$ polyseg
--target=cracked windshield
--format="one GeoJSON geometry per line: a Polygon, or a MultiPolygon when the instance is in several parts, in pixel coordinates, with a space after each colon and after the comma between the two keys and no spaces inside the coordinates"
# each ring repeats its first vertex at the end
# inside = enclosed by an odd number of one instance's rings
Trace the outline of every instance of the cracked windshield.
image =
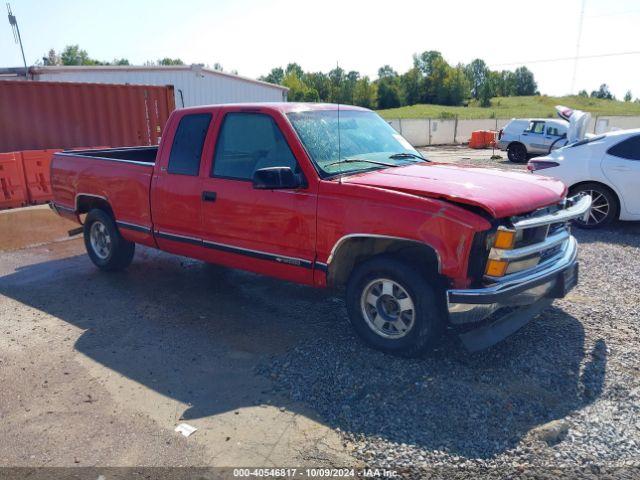
{"type": "Polygon", "coordinates": [[[288,114],[290,120],[316,166],[324,176],[405,165],[424,160],[414,148],[384,120],[373,112],[349,110],[342,110],[338,113],[338,109],[297,112],[288,114]],[[341,129],[338,137],[338,124],[341,129]]]}

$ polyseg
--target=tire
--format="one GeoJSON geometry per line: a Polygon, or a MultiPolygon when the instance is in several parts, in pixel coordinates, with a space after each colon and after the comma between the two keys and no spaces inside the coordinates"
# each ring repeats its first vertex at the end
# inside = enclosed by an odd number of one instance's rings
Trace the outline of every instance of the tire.
{"type": "Polygon", "coordinates": [[[525,146],[519,143],[511,143],[507,148],[507,155],[509,160],[514,163],[525,163],[528,157],[527,152],[525,146]]]}
{"type": "Polygon", "coordinates": [[[388,353],[406,357],[414,357],[422,354],[435,346],[440,339],[445,323],[441,301],[437,295],[437,291],[426,278],[409,264],[391,256],[383,255],[364,262],[355,268],[348,281],[346,295],[346,303],[350,322],[363,341],[371,347],[388,353]]]}
{"type": "Polygon", "coordinates": [[[601,184],[593,182],[589,182],[577,186],[571,189],[571,196],[582,192],[590,194],[592,198],[592,204],[587,221],[580,219],[572,221],[577,227],[585,229],[595,229],[602,228],[618,218],[619,210],[618,200],[614,193],[608,188],[601,184]]]}
{"type": "Polygon", "coordinates": [[[133,258],[135,250],[135,243],[125,240],[120,234],[113,218],[110,214],[100,209],[93,209],[88,214],[85,220],[84,227],[84,241],[87,252],[92,262],[99,268],[105,271],[117,271],[125,269],[131,262],[133,258]]]}

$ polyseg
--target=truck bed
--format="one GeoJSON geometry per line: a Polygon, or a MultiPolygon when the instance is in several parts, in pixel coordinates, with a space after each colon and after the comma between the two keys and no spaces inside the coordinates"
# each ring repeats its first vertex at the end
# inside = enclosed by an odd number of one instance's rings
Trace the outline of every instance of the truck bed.
{"type": "Polygon", "coordinates": [[[151,214],[149,205],[150,199],[150,186],[158,150],[158,146],[144,146],[101,149],[67,151],[54,154],[51,166],[51,181],[53,197],[52,205],[61,215],[74,219],[102,203],[111,209],[118,224],[123,228],[127,226],[135,229],[122,230],[124,236],[129,240],[153,246],[151,214]]]}
{"type": "Polygon", "coordinates": [[[64,151],[60,155],[96,159],[117,161],[126,162],[133,162],[147,164],[151,166],[155,164],[156,157],[158,150],[158,146],[146,146],[142,147],[125,147],[101,149],[82,150],[64,151]]]}

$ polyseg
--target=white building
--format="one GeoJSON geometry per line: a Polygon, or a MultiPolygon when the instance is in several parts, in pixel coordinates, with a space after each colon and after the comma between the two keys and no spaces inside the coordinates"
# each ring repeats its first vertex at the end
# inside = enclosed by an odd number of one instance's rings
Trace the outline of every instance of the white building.
{"type": "Polygon", "coordinates": [[[213,104],[253,102],[277,102],[286,101],[288,89],[282,86],[206,68],[196,65],[184,66],[55,66],[29,67],[30,78],[37,81],[79,82],[121,84],[166,85],[174,85],[176,108],[213,104]]]}

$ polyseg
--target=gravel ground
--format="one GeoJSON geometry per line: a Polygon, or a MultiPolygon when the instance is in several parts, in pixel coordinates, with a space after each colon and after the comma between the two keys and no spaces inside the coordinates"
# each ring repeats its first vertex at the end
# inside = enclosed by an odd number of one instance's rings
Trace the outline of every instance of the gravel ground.
{"type": "Polygon", "coordinates": [[[474,476],[501,477],[512,474],[547,478],[568,477],[599,478],[606,474],[616,478],[640,478],[640,332],[639,319],[640,223],[620,223],[600,232],[575,231],[580,244],[581,281],[566,299],[560,300],[515,335],[491,349],[475,354],[467,353],[452,335],[446,337],[441,348],[421,359],[405,360],[379,353],[361,345],[347,323],[335,322],[332,334],[308,341],[260,366],[258,372],[275,380],[279,391],[314,408],[328,424],[339,430],[353,450],[353,455],[368,464],[419,472],[421,468],[448,478],[474,476]]]}
{"type": "Polygon", "coordinates": [[[499,150],[487,149],[471,149],[464,145],[448,145],[446,146],[431,146],[419,148],[419,151],[428,159],[435,162],[439,162],[463,164],[486,167],[512,169],[526,171],[526,164],[517,164],[509,161],[505,152],[499,150]],[[493,154],[499,158],[492,159],[493,154]]]}

